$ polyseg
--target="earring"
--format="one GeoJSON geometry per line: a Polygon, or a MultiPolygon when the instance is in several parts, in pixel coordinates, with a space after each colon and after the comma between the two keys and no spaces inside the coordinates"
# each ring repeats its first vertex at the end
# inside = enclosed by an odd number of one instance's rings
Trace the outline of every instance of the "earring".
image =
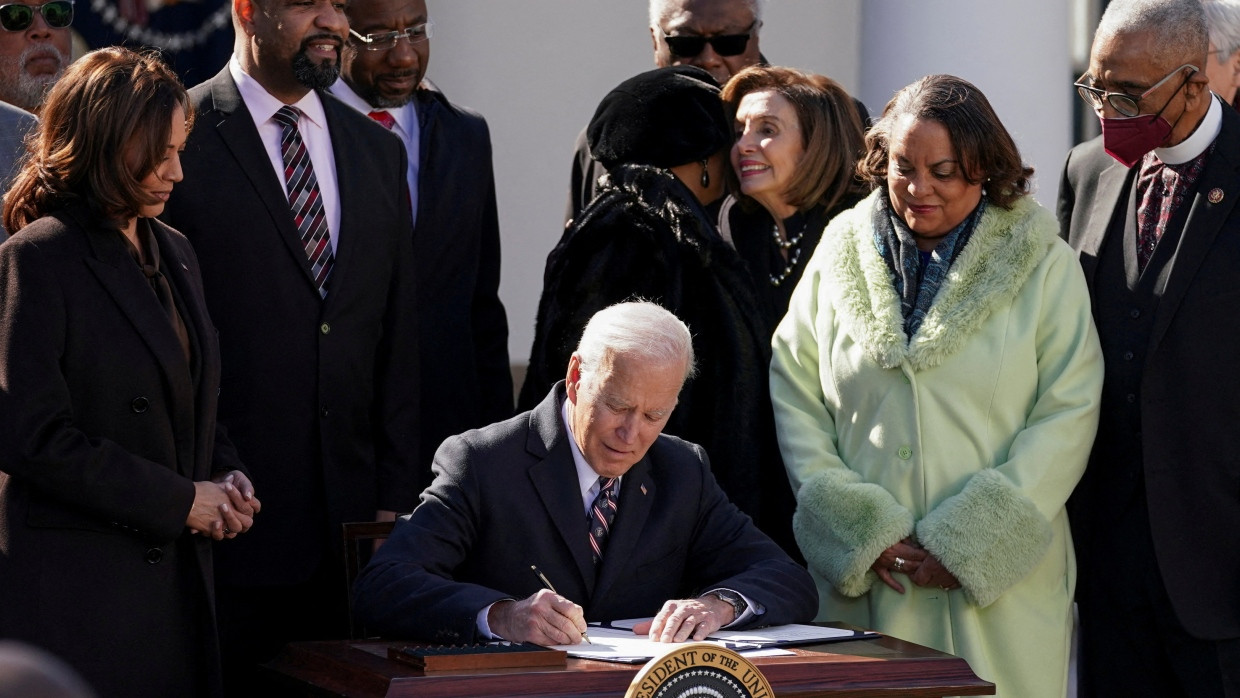
{"type": "Polygon", "coordinates": [[[703,168],[700,180],[702,188],[709,188],[710,184],[710,177],[707,168],[708,159],[701,160],[702,168],[703,168]]]}

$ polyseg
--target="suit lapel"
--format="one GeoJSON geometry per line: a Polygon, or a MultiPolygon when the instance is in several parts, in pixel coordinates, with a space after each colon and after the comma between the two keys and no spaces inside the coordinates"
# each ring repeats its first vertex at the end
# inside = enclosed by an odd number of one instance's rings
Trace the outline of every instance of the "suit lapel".
{"type": "Polygon", "coordinates": [[[588,527],[567,432],[562,423],[559,409],[566,395],[561,382],[552,392],[531,414],[527,451],[542,459],[527,471],[532,484],[565,545],[569,550],[581,576],[583,589],[592,597],[595,581],[595,571],[588,539],[588,527]]]}
{"type": "Polygon", "coordinates": [[[623,478],[616,517],[604,553],[594,591],[591,595],[590,606],[595,607],[605,598],[611,587],[623,572],[631,570],[631,565],[641,541],[641,536],[656,496],[655,485],[650,475],[650,463],[648,454],[627,472],[623,478]]]}
{"type": "Polygon", "coordinates": [[[1107,155],[1107,160],[1112,160],[1111,164],[1098,175],[1093,202],[1088,211],[1088,217],[1083,226],[1083,234],[1078,247],[1084,273],[1089,284],[1092,289],[1099,254],[1103,243],[1117,213],[1124,216],[1128,211],[1126,198],[1122,196],[1131,174],[1135,178],[1135,169],[1124,168],[1107,155]]]}
{"type": "MultiPolygon", "coordinates": [[[[252,117],[226,67],[213,81],[212,96],[215,109],[225,116],[214,125],[223,145],[232,155],[268,210],[276,229],[296,264],[300,266],[309,285],[317,296],[318,291],[305,249],[294,221],[284,186],[273,169],[252,117]]],[[[259,230],[262,226],[255,226],[253,230],[259,230]]]]}
{"type": "Polygon", "coordinates": [[[1156,310],[1150,344],[1151,350],[1157,346],[1166,332],[1187,290],[1221,230],[1233,211],[1240,193],[1240,165],[1234,155],[1240,151],[1240,116],[1224,106],[1223,125],[1214,148],[1200,177],[1192,203],[1168,277],[1156,310]],[[1217,203],[1210,202],[1210,192],[1217,189],[1223,196],[1217,203]]]}
{"type": "Polygon", "coordinates": [[[164,309],[134,262],[120,233],[101,229],[93,229],[72,213],[85,232],[93,254],[84,261],[153,353],[170,389],[171,402],[170,410],[175,429],[179,456],[177,466],[183,472],[192,465],[192,446],[187,450],[181,446],[194,444],[193,408],[194,404],[190,373],[181,345],[164,309]]]}

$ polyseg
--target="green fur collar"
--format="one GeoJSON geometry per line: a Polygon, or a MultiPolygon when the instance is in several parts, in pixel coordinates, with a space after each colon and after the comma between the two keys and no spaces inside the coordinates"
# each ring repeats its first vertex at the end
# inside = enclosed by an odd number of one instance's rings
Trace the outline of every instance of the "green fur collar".
{"type": "Polygon", "coordinates": [[[890,271],[875,246],[869,219],[879,194],[877,190],[858,206],[837,217],[824,235],[824,244],[829,245],[824,280],[833,292],[841,324],[860,342],[869,357],[885,368],[895,368],[907,361],[915,371],[935,367],[957,351],[981,326],[995,308],[1010,301],[1044,257],[1059,228],[1053,215],[1028,197],[1019,198],[1010,211],[991,204],[986,209],[971,238],[951,268],[919,330],[909,342],[904,334],[900,303],[890,271]]]}

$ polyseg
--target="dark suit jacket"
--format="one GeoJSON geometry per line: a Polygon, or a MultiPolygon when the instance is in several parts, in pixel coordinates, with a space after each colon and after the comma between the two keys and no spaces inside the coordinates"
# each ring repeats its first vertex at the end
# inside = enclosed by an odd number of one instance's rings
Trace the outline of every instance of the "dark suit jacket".
{"type": "Polygon", "coordinates": [[[421,489],[430,484],[430,467],[436,448],[447,437],[512,416],[513,390],[507,345],[508,331],[505,311],[498,294],[500,275],[500,240],[489,128],[481,115],[449,102],[440,91],[426,84],[414,93],[420,132],[419,196],[413,243],[418,283],[418,314],[422,404],[435,405],[421,414],[421,489]]]}
{"type": "MultiPolygon", "coordinates": [[[[1240,344],[1240,171],[1240,114],[1224,107],[1222,130],[1197,184],[1182,237],[1156,309],[1141,381],[1140,400],[1142,431],[1132,436],[1140,441],[1149,518],[1157,565],[1178,618],[1190,633],[1205,640],[1240,637],[1240,453],[1230,442],[1240,420],[1240,368],[1236,349],[1240,344]],[[1218,202],[1209,201],[1214,189],[1223,195],[1218,202]]],[[[1138,168],[1126,169],[1105,153],[1099,138],[1075,147],[1067,157],[1057,209],[1064,234],[1077,251],[1093,293],[1099,253],[1107,236],[1123,232],[1122,217],[1129,216],[1129,194],[1138,168]]],[[[1095,448],[1087,471],[1074,496],[1074,532],[1081,561],[1081,584],[1125,584],[1107,573],[1105,560],[1114,546],[1123,545],[1125,533],[1099,523],[1088,526],[1088,513],[1113,495],[1099,485],[1100,476],[1113,466],[1108,453],[1095,448]]]]}
{"type": "Polygon", "coordinates": [[[393,135],[328,94],[321,93],[336,162],[342,217],[329,293],[323,300],[315,288],[285,193],[227,68],[189,93],[197,116],[182,159],[185,181],[174,192],[163,215],[191,240],[201,260],[208,304],[219,329],[223,366],[219,416],[253,474],[263,508],[261,524],[218,553],[219,580],[230,585],[299,583],[308,579],[325,557],[340,550],[340,523],[373,519],[377,508],[409,512],[417,500],[417,377],[411,223],[400,183],[405,181],[405,151],[393,135]]]}
{"type": "Polygon", "coordinates": [[[23,639],[44,646],[69,661],[103,695],[217,695],[220,691],[209,539],[191,535],[184,526],[195,494],[193,482],[241,466],[215,420],[220,364],[215,330],[207,313],[197,261],[186,239],[157,221],[150,221],[161,255],[163,272],[175,290],[194,351],[190,365],[164,311],[118,231],[102,229],[80,204],[33,222],[0,247],[0,523],[0,636],[23,639]]]}
{"type": "Polygon", "coordinates": [[[436,455],[434,484],[422,495],[422,503],[396,530],[355,583],[355,610],[367,626],[389,635],[449,643],[476,640],[476,614],[501,598],[525,598],[542,588],[530,565],[538,565],[561,594],[582,606],[589,622],[655,615],[665,600],[688,597],[718,587],[735,589],[766,608],[755,624],[806,622],[817,613],[817,594],[810,576],[730,503],[713,479],[705,452],[697,446],[663,434],[623,478],[617,517],[597,574],[591,559],[585,514],[567,433],[560,414],[565,394],[560,382],[536,408],[508,420],[447,440],[436,455]]]}

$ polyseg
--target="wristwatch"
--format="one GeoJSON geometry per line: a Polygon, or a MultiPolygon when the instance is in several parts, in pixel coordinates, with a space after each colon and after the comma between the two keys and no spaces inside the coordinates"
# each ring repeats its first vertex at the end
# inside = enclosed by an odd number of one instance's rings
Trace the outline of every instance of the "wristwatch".
{"type": "Polygon", "coordinates": [[[733,608],[734,612],[733,622],[739,619],[748,608],[748,604],[739,593],[725,589],[716,589],[706,593],[705,595],[713,596],[727,603],[733,608]]]}

